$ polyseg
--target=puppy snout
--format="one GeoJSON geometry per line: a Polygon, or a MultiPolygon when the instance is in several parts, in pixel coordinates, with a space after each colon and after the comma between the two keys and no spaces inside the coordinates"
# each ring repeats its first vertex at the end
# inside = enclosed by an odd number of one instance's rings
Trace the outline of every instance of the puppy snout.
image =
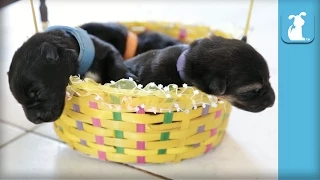
{"type": "Polygon", "coordinates": [[[47,122],[51,122],[54,118],[51,112],[50,111],[46,111],[34,109],[26,109],[25,112],[27,119],[31,122],[35,124],[39,124],[47,122]]]}
{"type": "Polygon", "coordinates": [[[271,100],[267,101],[269,100],[262,102],[262,105],[265,107],[272,107],[274,105],[274,101],[271,100]]]}
{"type": "Polygon", "coordinates": [[[274,103],[274,99],[271,103],[268,103],[270,104],[266,106],[268,107],[273,107],[274,103]]]}
{"type": "Polygon", "coordinates": [[[269,100],[268,104],[265,105],[268,107],[272,107],[274,105],[275,101],[275,94],[274,90],[270,87],[269,94],[269,100]]]}
{"type": "Polygon", "coordinates": [[[31,111],[30,113],[29,111],[27,116],[30,121],[35,124],[39,124],[44,122],[45,120],[43,117],[41,112],[37,111],[31,111]]]}
{"type": "Polygon", "coordinates": [[[43,122],[44,121],[44,117],[43,119],[41,112],[36,112],[35,114],[35,118],[39,121],[43,122]]]}

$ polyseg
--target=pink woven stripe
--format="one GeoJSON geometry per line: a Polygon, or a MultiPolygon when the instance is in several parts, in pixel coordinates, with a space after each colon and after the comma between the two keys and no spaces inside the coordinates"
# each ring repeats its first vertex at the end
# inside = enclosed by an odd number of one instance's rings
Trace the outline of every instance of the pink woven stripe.
{"type": "Polygon", "coordinates": [[[98,151],[98,158],[101,160],[107,160],[106,153],[102,151],[98,151]]]}
{"type": "Polygon", "coordinates": [[[216,135],[217,131],[217,128],[213,128],[215,129],[211,129],[210,137],[211,135],[211,137],[216,135]]]}
{"type": "MultiPolygon", "coordinates": [[[[93,126],[97,127],[101,127],[101,124],[100,119],[96,118],[92,118],[92,120],[93,126]]],[[[89,105],[89,107],[94,109],[98,109],[98,104],[95,102],[91,102],[90,100],[89,105]]]]}
{"type": "Polygon", "coordinates": [[[144,164],[145,162],[145,157],[143,156],[137,156],[137,163],[140,164],[144,164]]]}
{"type": "Polygon", "coordinates": [[[208,153],[212,148],[212,144],[208,144],[206,147],[206,149],[205,153],[208,153]]]}
{"type": "Polygon", "coordinates": [[[222,112],[222,110],[218,110],[220,111],[216,111],[215,118],[219,118],[221,116],[222,112]]]}
{"type": "Polygon", "coordinates": [[[103,136],[95,136],[96,142],[96,143],[100,145],[104,145],[104,140],[103,136]]]}
{"type": "Polygon", "coordinates": [[[179,38],[182,39],[186,38],[187,34],[187,30],[183,28],[180,29],[179,38]]]}
{"type": "Polygon", "coordinates": [[[145,131],[145,124],[136,124],[136,131],[142,133],[146,132],[145,131]]]}
{"type": "Polygon", "coordinates": [[[98,109],[98,104],[95,102],[91,102],[90,100],[89,105],[89,107],[94,109],[98,109]]]}
{"type": "MultiPolygon", "coordinates": [[[[145,124],[137,124],[136,127],[136,131],[142,133],[146,132],[145,131],[145,124]]],[[[145,114],[145,111],[143,107],[142,109],[139,105],[138,107],[139,109],[137,113],[138,114],[145,114]]]]}
{"type": "Polygon", "coordinates": [[[93,126],[97,127],[101,127],[101,124],[100,119],[94,118],[92,118],[92,120],[93,126]]]}
{"type": "Polygon", "coordinates": [[[138,107],[139,109],[137,113],[138,114],[145,114],[145,111],[143,107],[142,109],[139,105],[138,107]]]}
{"type": "MultiPolygon", "coordinates": [[[[137,124],[136,127],[136,131],[140,133],[145,133],[145,124],[137,124]]],[[[140,150],[145,150],[145,142],[141,141],[137,141],[137,149],[140,150]]],[[[144,164],[145,162],[145,157],[143,156],[137,156],[137,163],[140,164],[144,164]]],[[[138,109],[137,114],[145,114],[145,110],[139,106],[138,105],[139,111],[138,109]]]]}
{"type": "Polygon", "coordinates": [[[145,150],[145,142],[143,141],[137,141],[137,149],[140,150],[145,150]]]}

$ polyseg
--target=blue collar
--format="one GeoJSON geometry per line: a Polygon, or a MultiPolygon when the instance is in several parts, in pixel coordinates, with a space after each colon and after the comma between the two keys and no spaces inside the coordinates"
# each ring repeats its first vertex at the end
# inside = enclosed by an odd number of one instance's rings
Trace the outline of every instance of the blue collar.
{"type": "Polygon", "coordinates": [[[189,49],[186,50],[185,49],[179,57],[177,61],[176,67],[180,77],[182,81],[185,81],[183,82],[187,83],[184,71],[183,72],[186,62],[186,56],[185,58],[187,51],[188,53],[189,49]]]}
{"type": "Polygon", "coordinates": [[[62,30],[67,32],[74,36],[79,44],[80,50],[78,58],[79,64],[78,73],[81,75],[85,74],[88,70],[92,63],[94,59],[95,53],[95,48],[93,43],[92,40],[87,32],[87,31],[84,30],[80,28],[76,28],[65,26],[51,26],[46,29],[46,32],[56,30],[62,30]]]}

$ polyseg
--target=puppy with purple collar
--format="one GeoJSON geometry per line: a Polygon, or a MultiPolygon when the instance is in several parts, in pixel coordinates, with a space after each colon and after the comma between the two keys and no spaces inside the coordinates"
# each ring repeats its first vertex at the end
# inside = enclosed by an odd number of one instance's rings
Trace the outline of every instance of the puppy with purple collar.
{"type": "Polygon", "coordinates": [[[200,39],[195,41],[189,45],[176,45],[160,50],[152,50],[125,61],[125,64],[133,74],[137,76],[139,84],[145,85],[151,82],[164,85],[175,84],[181,86],[185,83],[191,86],[194,86],[205,93],[213,95],[226,100],[234,106],[246,111],[253,112],[260,112],[273,105],[275,101],[275,93],[269,81],[269,71],[268,66],[263,56],[256,51],[253,47],[246,43],[246,36],[242,40],[232,39],[227,39],[216,36],[200,39]]]}
{"type": "Polygon", "coordinates": [[[61,116],[64,106],[67,86],[71,75],[80,75],[82,78],[87,77],[93,79],[97,82],[104,84],[113,80],[115,81],[123,78],[136,77],[130,73],[124,64],[122,55],[110,44],[94,36],[90,35],[84,30],[80,28],[75,28],[63,26],[54,26],[48,28],[45,32],[35,34],[24,43],[15,53],[12,60],[8,74],[9,87],[15,99],[21,104],[27,118],[31,122],[37,124],[45,122],[51,122],[56,120],[61,116]]]}

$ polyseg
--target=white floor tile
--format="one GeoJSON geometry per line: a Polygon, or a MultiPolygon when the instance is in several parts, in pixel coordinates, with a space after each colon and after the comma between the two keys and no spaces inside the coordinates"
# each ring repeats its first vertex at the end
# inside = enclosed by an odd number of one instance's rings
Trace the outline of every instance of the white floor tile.
{"type": "Polygon", "coordinates": [[[29,134],[0,149],[0,157],[1,161],[0,172],[0,179],[5,178],[28,178],[32,179],[61,178],[73,178],[90,179],[94,178],[115,179],[159,179],[143,172],[115,163],[102,162],[94,159],[88,158],[73,151],[64,144],[32,134],[29,134]]]}
{"type": "Polygon", "coordinates": [[[53,123],[45,123],[34,129],[34,132],[40,134],[44,136],[49,137],[53,139],[59,140],[60,142],[60,140],[57,136],[54,130],[54,126],[53,123]]]}
{"type": "Polygon", "coordinates": [[[0,26],[1,41],[0,46],[0,75],[0,83],[1,83],[0,87],[1,97],[0,106],[1,108],[0,119],[16,125],[24,129],[29,130],[36,126],[31,123],[26,119],[23,111],[20,105],[16,101],[13,97],[9,89],[8,78],[6,73],[8,72],[12,57],[17,48],[22,45],[23,42],[34,33],[34,29],[32,24],[32,19],[30,11],[30,5],[25,7],[24,3],[29,1],[21,1],[15,3],[0,10],[0,17],[6,17],[1,19],[0,26]]]}
{"type": "Polygon", "coordinates": [[[11,141],[15,138],[22,134],[23,132],[24,134],[24,131],[15,127],[12,126],[4,123],[2,122],[0,122],[0,146],[1,146],[11,141]]]}
{"type": "MultiPolygon", "coordinates": [[[[174,164],[152,165],[136,165],[136,167],[158,174],[160,174],[166,177],[173,179],[239,179],[237,178],[248,179],[262,178],[275,179],[276,177],[276,170],[270,168],[266,165],[264,161],[260,161],[256,159],[253,155],[252,150],[248,150],[247,144],[240,144],[237,139],[237,137],[235,137],[230,134],[226,134],[223,142],[218,147],[207,154],[194,159],[186,160],[183,161],[178,164],[174,164]]],[[[256,154],[260,154],[257,151],[256,154]]]]}
{"type": "Polygon", "coordinates": [[[36,125],[32,123],[27,120],[21,106],[19,105],[13,97],[9,89],[8,82],[7,84],[7,80],[3,80],[8,77],[5,73],[5,77],[1,76],[0,79],[1,84],[0,88],[1,96],[0,106],[1,108],[0,119],[9,123],[13,124],[22,128],[26,130],[29,130],[35,127],[36,125]],[[4,83],[1,82],[6,82],[4,83]]]}

